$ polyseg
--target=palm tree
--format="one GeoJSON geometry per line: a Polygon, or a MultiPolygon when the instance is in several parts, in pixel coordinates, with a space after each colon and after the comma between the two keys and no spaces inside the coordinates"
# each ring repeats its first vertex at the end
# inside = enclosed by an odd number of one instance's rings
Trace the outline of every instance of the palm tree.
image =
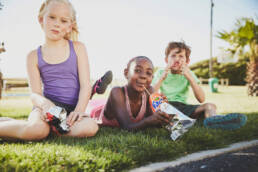
{"type": "Polygon", "coordinates": [[[253,96],[258,96],[258,25],[256,24],[254,19],[250,18],[241,18],[243,19],[238,19],[236,23],[236,28],[229,32],[223,31],[218,33],[217,37],[222,39],[228,42],[233,50],[234,53],[238,51],[240,48],[240,52],[245,52],[246,48],[248,51],[246,52],[250,59],[250,60],[247,66],[247,78],[246,78],[248,89],[248,95],[253,96]]]}

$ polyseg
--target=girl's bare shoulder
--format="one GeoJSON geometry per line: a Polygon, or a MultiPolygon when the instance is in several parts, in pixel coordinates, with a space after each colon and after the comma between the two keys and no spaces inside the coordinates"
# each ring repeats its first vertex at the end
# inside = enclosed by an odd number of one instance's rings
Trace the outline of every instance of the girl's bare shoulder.
{"type": "Polygon", "coordinates": [[[73,44],[75,49],[85,49],[86,48],[85,44],[79,41],[72,41],[73,44]]]}
{"type": "Polygon", "coordinates": [[[33,49],[35,50],[30,51],[27,56],[27,61],[30,62],[37,62],[37,55],[38,57],[37,53],[37,49],[33,49]]]}
{"type": "Polygon", "coordinates": [[[118,86],[114,86],[116,87],[113,87],[110,94],[112,95],[110,96],[115,96],[115,97],[123,94],[123,87],[118,86]]]}
{"type": "Polygon", "coordinates": [[[110,92],[107,102],[106,107],[109,107],[105,109],[108,111],[110,111],[111,108],[112,110],[112,111],[116,109],[117,108],[121,108],[121,103],[122,105],[124,100],[124,96],[123,92],[122,87],[116,86],[115,88],[114,86],[110,92]],[[108,109],[110,110],[107,110],[108,109]]]}
{"type": "Polygon", "coordinates": [[[77,57],[79,61],[79,63],[83,62],[84,61],[85,63],[85,60],[88,61],[88,56],[86,46],[81,42],[77,41],[73,41],[74,50],[75,50],[77,57]]]}

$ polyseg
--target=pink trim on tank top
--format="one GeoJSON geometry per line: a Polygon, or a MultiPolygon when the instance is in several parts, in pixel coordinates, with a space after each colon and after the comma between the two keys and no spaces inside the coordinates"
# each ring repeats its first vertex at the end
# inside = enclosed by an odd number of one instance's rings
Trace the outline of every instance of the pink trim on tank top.
{"type": "MultiPolygon", "coordinates": [[[[99,124],[103,126],[107,126],[118,127],[120,126],[117,120],[115,119],[110,120],[105,117],[104,112],[105,107],[105,103],[104,103],[100,105],[99,105],[92,109],[91,114],[90,112],[90,117],[94,119],[99,124]]],[[[125,92],[126,108],[129,114],[130,118],[132,122],[137,122],[143,119],[145,114],[146,110],[147,97],[145,92],[143,93],[142,98],[142,104],[139,112],[135,119],[131,111],[130,105],[130,101],[128,95],[127,87],[125,86],[124,88],[125,92]]]]}

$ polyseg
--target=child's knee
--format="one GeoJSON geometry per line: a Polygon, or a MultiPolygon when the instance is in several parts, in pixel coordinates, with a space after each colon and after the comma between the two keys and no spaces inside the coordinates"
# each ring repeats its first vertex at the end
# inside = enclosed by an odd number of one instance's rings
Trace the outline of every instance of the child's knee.
{"type": "Polygon", "coordinates": [[[36,107],[35,106],[29,115],[28,120],[28,121],[33,122],[42,121],[41,118],[41,116],[42,110],[36,107]]]}
{"type": "Polygon", "coordinates": [[[83,138],[84,137],[90,137],[95,136],[99,129],[99,127],[97,123],[92,119],[90,118],[85,119],[87,120],[87,125],[84,125],[84,127],[82,131],[83,138]]]}
{"type": "Polygon", "coordinates": [[[83,138],[81,137],[90,137],[95,136],[99,128],[98,125],[93,119],[89,118],[84,118],[84,119],[76,124],[75,125],[75,126],[71,128],[71,132],[67,135],[70,136],[83,138]]]}
{"type": "Polygon", "coordinates": [[[42,122],[37,122],[29,123],[24,129],[23,135],[22,137],[27,140],[40,140],[45,138],[49,135],[50,129],[49,125],[46,122],[45,124],[42,120],[42,122]]]}
{"type": "Polygon", "coordinates": [[[215,104],[211,103],[208,103],[204,104],[205,111],[206,110],[211,110],[215,111],[217,107],[216,106],[215,104]]]}

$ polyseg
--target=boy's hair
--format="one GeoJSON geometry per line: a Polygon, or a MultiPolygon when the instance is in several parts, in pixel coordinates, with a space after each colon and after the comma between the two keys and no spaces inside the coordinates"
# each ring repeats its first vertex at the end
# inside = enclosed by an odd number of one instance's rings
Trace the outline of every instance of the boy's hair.
{"type": "Polygon", "coordinates": [[[153,63],[152,62],[148,57],[144,56],[137,56],[135,57],[130,60],[129,61],[127,65],[127,69],[129,69],[131,65],[131,63],[137,60],[141,59],[145,59],[149,61],[152,65],[153,67],[153,63]]]}
{"type": "Polygon", "coordinates": [[[167,47],[165,51],[165,54],[167,58],[169,54],[172,49],[178,48],[179,50],[180,53],[182,50],[185,50],[186,54],[186,58],[189,59],[189,58],[191,51],[190,47],[188,46],[183,42],[170,42],[167,47]]]}
{"type": "Polygon", "coordinates": [[[64,38],[68,40],[70,39],[74,41],[77,41],[78,39],[78,34],[79,34],[76,18],[76,13],[73,6],[72,5],[69,1],[70,0],[46,0],[41,6],[39,11],[38,18],[44,17],[42,16],[45,14],[47,7],[50,3],[51,2],[55,2],[53,1],[64,3],[68,5],[70,7],[72,16],[72,21],[73,27],[72,25],[72,30],[71,32],[66,34],[64,38]]]}

